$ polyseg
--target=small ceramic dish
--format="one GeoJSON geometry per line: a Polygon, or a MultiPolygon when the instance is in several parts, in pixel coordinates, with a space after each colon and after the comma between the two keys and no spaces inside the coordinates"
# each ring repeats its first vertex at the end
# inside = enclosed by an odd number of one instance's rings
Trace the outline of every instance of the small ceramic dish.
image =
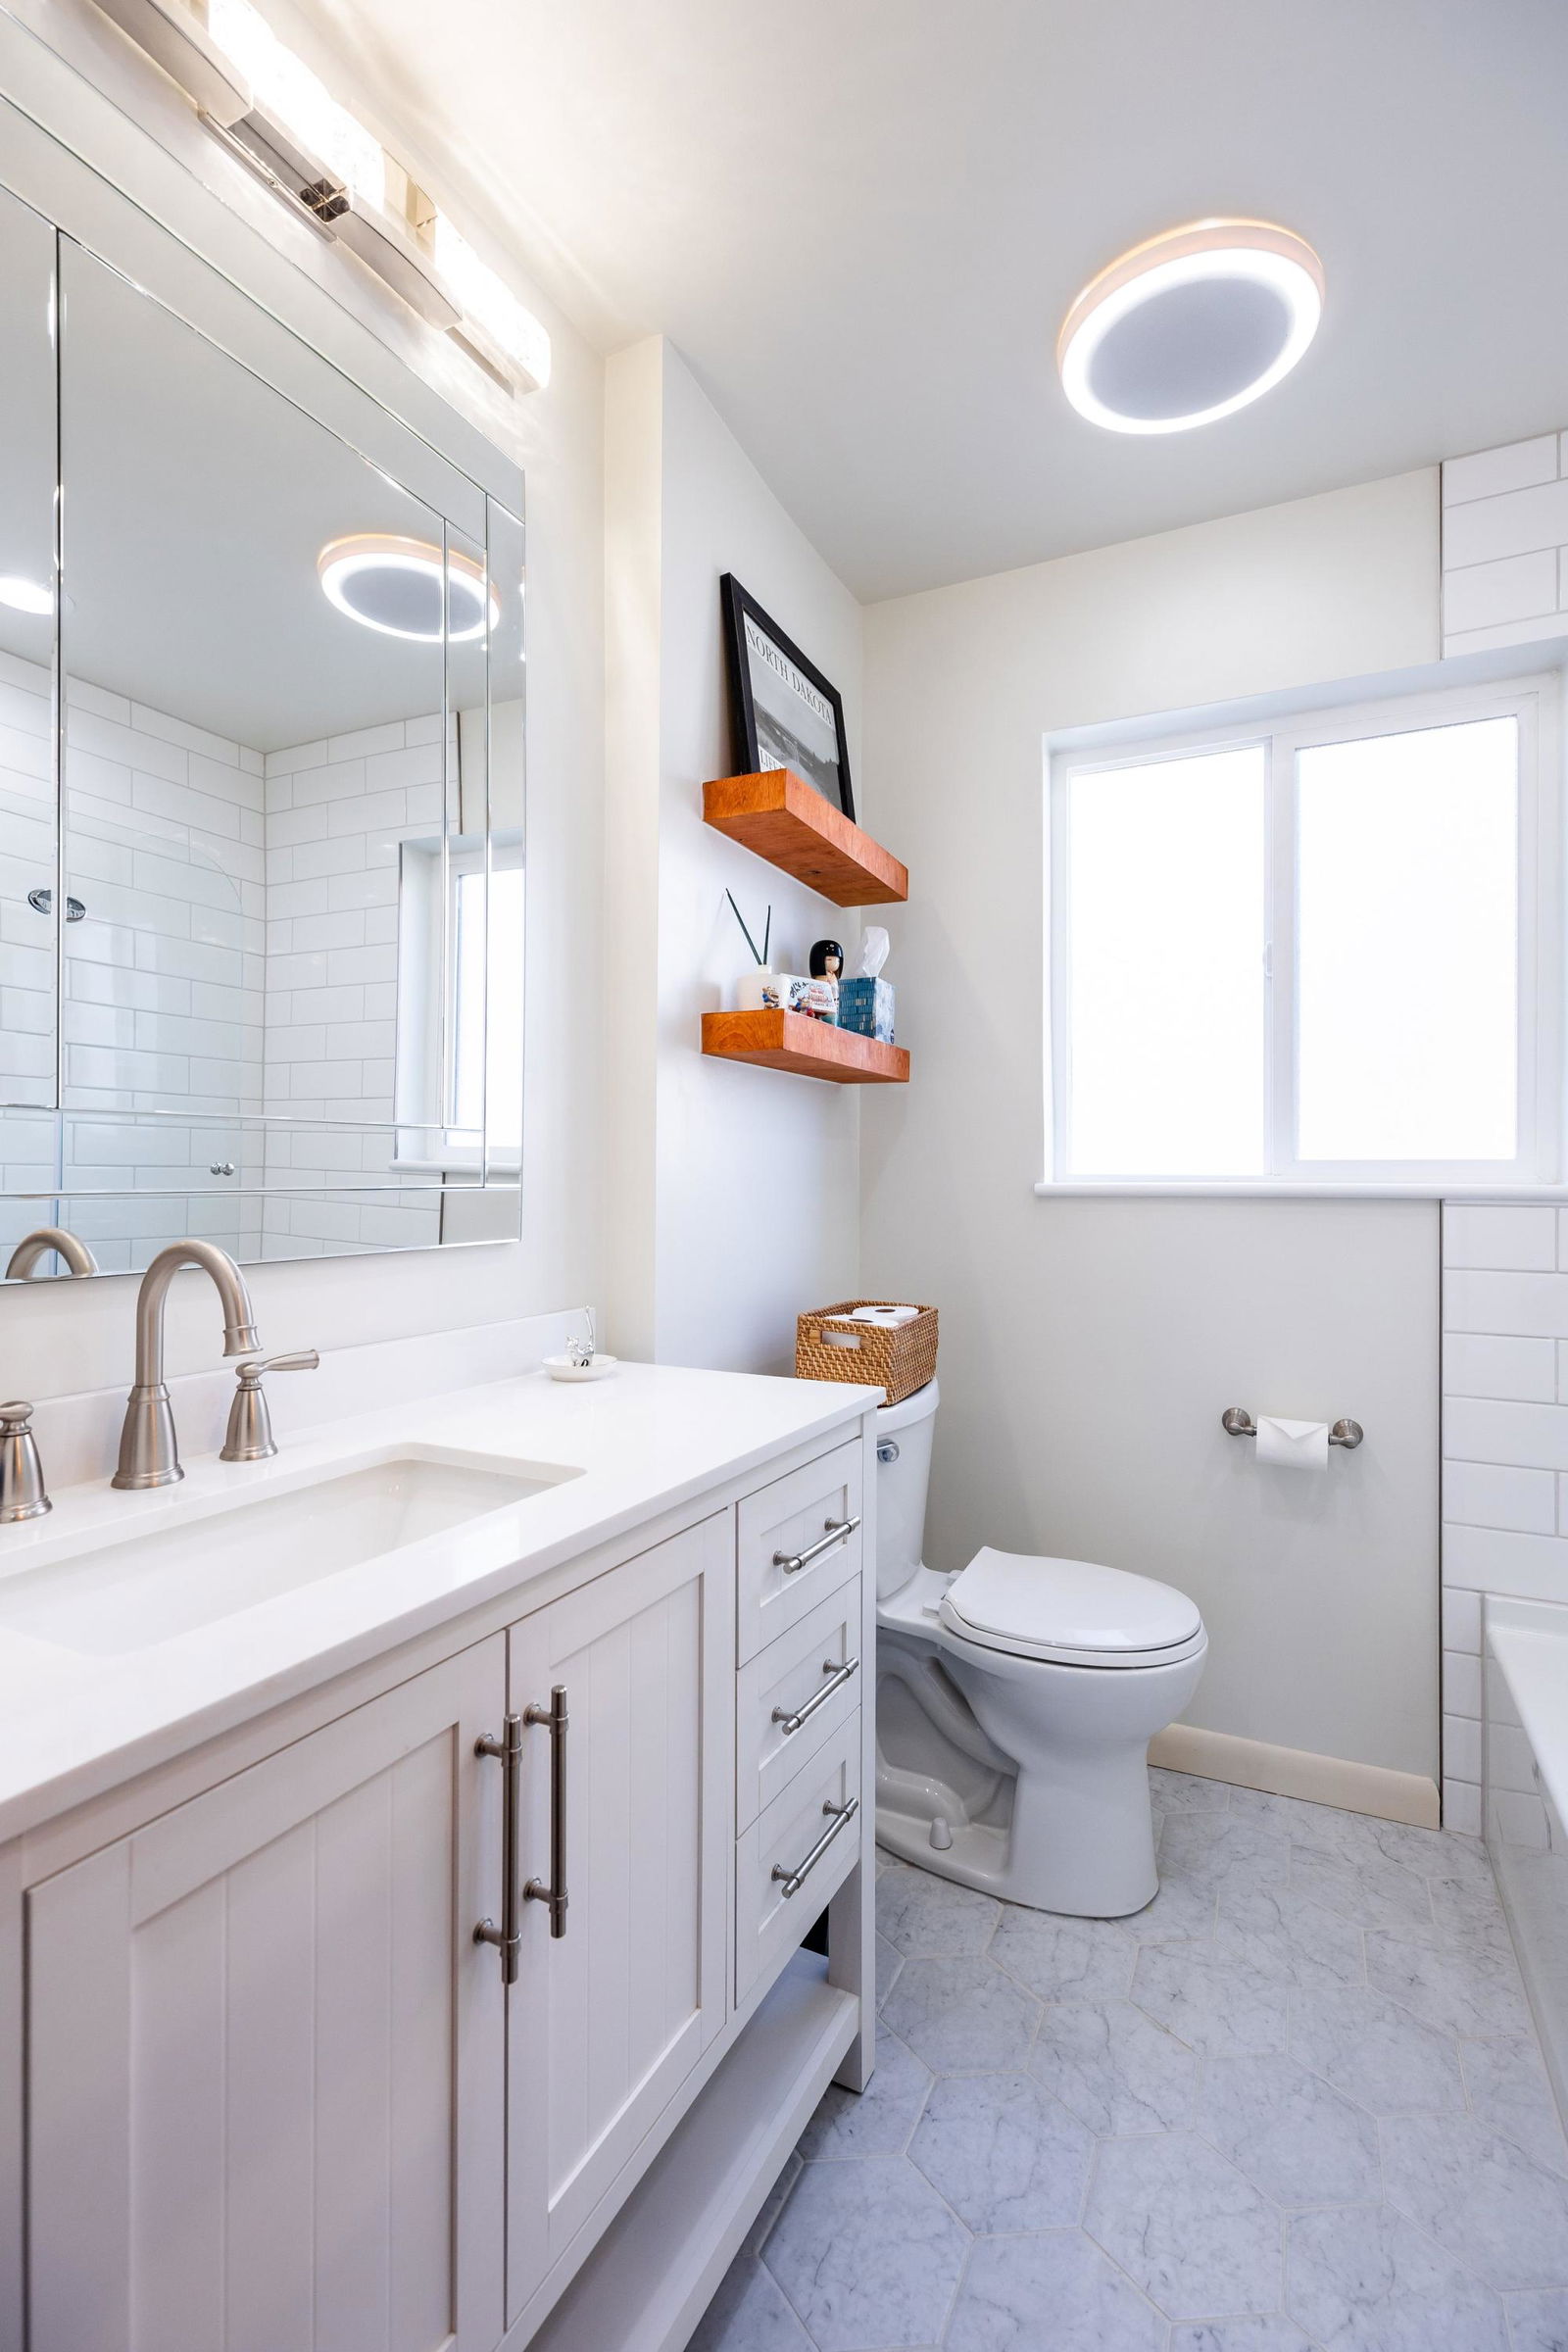
{"type": "Polygon", "coordinates": [[[617,1368],[618,1358],[599,1350],[586,1364],[578,1364],[567,1352],[544,1358],[543,1368],[553,1380],[573,1383],[599,1380],[611,1376],[617,1368]]]}

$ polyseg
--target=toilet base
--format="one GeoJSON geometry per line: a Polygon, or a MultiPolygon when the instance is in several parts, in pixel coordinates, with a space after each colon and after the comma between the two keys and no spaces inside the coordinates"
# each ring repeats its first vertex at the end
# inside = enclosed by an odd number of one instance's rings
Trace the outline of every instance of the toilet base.
{"type": "MultiPolygon", "coordinates": [[[[897,1858],[1002,1900],[1062,1916],[1115,1918],[1137,1914],[1153,1899],[1158,1884],[1146,1780],[1136,1794],[1126,1789],[1107,1820],[1096,1804],[1094,1820],[1063,1819],[1077,1810],[1060,1788],[1042,1789],[1043,1817],[1000,1826],[969,1821],[941,1812],[952,1842],[944,1847],[932,1844],[932,1821],[879,1801],[876,1818],[876,1843],[897,1858]]],[[[1010,1789],[1016,1813],[1017,1782],[1010,1789]]]]}

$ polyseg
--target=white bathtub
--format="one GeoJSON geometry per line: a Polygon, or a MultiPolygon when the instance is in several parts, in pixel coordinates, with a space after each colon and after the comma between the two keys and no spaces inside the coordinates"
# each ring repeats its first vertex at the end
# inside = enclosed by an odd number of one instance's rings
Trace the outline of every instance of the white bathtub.
{"type": "Polygon", "coordinates": [[[1484,1830],[1561,2112],[1568,2116],[1568,1605],[1488,1597],[1484,1610],[1484,1830]]]}

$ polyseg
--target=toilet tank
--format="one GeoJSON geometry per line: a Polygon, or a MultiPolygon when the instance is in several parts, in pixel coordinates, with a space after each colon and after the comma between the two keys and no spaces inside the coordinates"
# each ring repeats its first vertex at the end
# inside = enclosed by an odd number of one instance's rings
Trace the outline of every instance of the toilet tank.
{"type": "Polygon", "coordinates": [[[878,1454],[876,1567],[876,1596],[885,1600],[907,1584],[921,1564],[935,1413],[940,1397],[935,1378],[900,1403],[879,1408],[875,1417],[878,1454]]]}

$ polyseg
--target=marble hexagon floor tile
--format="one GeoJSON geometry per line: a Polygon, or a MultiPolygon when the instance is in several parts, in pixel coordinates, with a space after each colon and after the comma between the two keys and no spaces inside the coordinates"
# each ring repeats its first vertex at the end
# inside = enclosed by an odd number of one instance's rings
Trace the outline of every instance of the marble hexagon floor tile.
{"type": "Polygon", "coordinates": [[[935,2072],[980,2072],[1021,2069],[1026,2063],[1040,2018],[1041,2004],[984,1956],[907,1960],[883,2009],[889,2027],[935,2072]]]}
{"type": "Polygon", "coordinates": [[[1293,2217],[1289,2226],[1286,2268],[1286,2309],[1326,2352],[1509,2352],[1501,2301],[1399,2215],[1383,2206],[1329,2210],[1293,2217]]]}
{"type": "Polygon", "coordinates": [[[1382,2125],[1384,2172],[1388,2200],[1469,2269],[1498,2290],[1568,2286],[1568,2182],[1470,2117],[1448,2119],[1439,2132],[1425,2119],[1400,2119],[1382,2125]]]}
{"type": "Polygon", "coordinates": [[[1124,1996],[1129,1989],[1139,1944],[1118,1921],[1070,1920],[1010,1905],[989,1947],[992,1960],[1041,1999],[1124,1996]]]}
{"type": "Polygon", "coordinates": [[[1289,2047],[1294,2057],[1375,2116],[1461,2113],[1465,2105],[1465,2087],[1453,2037],[1421,2022],[1391,1997],[1365,1987],[1298,1992],[1290,2003],[1289,2047]]]}
{"type": "Polygon", "coordinates": [[[1163,2318],[1113,2264],[1076,2229],[1031,2236],[982,2238],[975,2245],[946,2337],[947,2352],[1032,2352],[1035,2345],[1062,2352],[1163,2352],[1168,2334],[1163,2318]]]}
{"type": "Polygon", "coordinates": [[[1376,2126],[1369,2116],[1288,2055],[1209,2058],[1204,2067],[1196,2128],[1272,2200],[1286,2207],[1358,2203],[1379,2199],[1382,2185],[1376,2126]]]}
{"type": "Polygon", "coordinates": [[[1079,2222],[1095,2145],[1090,2132],[1029,2075],[948,2076],[936,2083],[908,2145],[908,2155],[968,2229],[983,2234],[1033,2232],[1079,2222]]]}
{"type": "Polygon", "coordinates": [[[1529,2035],[1532,2026],[1513,1951],[1470,1938],[1446,1938],[1383,1931],[1367,1935],[1368,1984],[1401,2002],[1415,2017],[1442,2030],[1475,2038],[1529,2035]]]}
{"type": "Polygon", "coordinates": [[[1568,2162],[1485,1849],[1471,1840],[1168,1774],[1153,1774],[1161,1888],[1145,1912],[1111,1924],[1068,1920],[1005,1905],[884,1856],[880,2065],[868,2094],[827,2093],[694,2338],[695,2352],[1568,2352],[1568,2162]]]}
{"type": "Polygon", "coordinates": [[[806,2159],[824,2160],[903,2154],[934,2082],[929,2069],[884,2026],[878,2031],[875,2068],[869,2087],[861,2095],[830,2084],[797,2146],[806,2159]]]}
{"type": "Polygon", "coordinates": [[[1286,2039],[1287,1994],[1285,1986],[1238,1953],[1222,1953],[1211,1943],[1189,1941],[1144,1946],[1135,1971],[1131,1997],[1154,2019],[1186,2043],[1204,2053],[1282,2051],[1286,2039]]]}
{"type": "Polygon", "coordinates": [[[904,2157],[807,2164],[764,2248],[763,2261],[820,2352],[893,2352],[939,2342],[968,2251],[970,2238],[921,2173],[904,2157]]]}
{"type": "Polygon", "coordinates": [[[1173,2320],[1278,2311],[1282,2302],[1281,2214],[1236,2168],[1205,2141],[1186,2132],[1102,2141],[1083,2222],[1088,2232],[1173,2320]]]}
{"type": "Polygon", "coordinates": [[[984,1952],[1003,1914],[1003,1904],[990,1896],[897,1860],[878,1875],[876,1893],[878,1933],[907,1958],[984,1952]]]}
{"type": "Polygon", "coordinates": [[[1200,2067],[1196,2054],[1130,1999],[1102,2002],[1048,2003],[1029,2065],[1035,2077],[1091,2130],[1105,2136],[1183,2129],[1192,2123],[1200,2067]]]}

